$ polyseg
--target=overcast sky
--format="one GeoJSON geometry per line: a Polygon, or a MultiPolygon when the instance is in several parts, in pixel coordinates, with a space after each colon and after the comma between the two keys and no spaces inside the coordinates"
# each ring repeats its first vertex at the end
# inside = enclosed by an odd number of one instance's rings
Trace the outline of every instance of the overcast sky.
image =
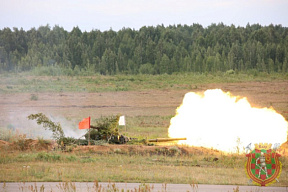
{"type": "Polygon", "coordinates": [[[115,31],[125,28],[133,28],[137,30],[143,26],[155,26],[163,24],[166,26],[175,24],[190,25],[197,23],[205,27],[209,26],[213,23],[217,24],[222,22],[226,25],[244,26],[245,27],[247,23],[254,24],[258,23],[264,26],[271,24],[280,24],[288,28],[288,0],[0,0],[0,29],[7,27],[11,28],[15,27],[27,30],[48,24],[52,27],[58,25],[66,30],[70,31],[74,26],[78,26],[82,31],[89,31],[96,29],[103,31],[108,30],[111,28],[115,31]]]}

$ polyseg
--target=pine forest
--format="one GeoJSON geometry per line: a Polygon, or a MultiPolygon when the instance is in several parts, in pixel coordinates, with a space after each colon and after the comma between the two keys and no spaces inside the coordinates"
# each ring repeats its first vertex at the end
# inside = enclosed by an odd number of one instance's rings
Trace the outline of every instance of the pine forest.
{"type": "Polygon", "coordinates": [[[232,72],[239,71],[244,72],[253,70],[258,72],[275,73],[288,73],[288,29],[279,25],[262,26],[258,24],[248,24],[244,27],[229,26],[219,23],[204,27],[199,24],[188,25],[152,26],[144,26],[138,30],[126,28],[116,31],[111,30],[105,31],[93,30],[89,32],[81,31],[80,27],[75,27],[69,32],[58,26],[51,27],[47,25],[25,31],[17,28],[5,28],[0,30],[0,73],[7,72],[20,72],[38,69],[56,69],[61,73],[69,75],[85,72],[106,75],[129,74],[168,74],[189,72],[202,73],[232,72]]]}

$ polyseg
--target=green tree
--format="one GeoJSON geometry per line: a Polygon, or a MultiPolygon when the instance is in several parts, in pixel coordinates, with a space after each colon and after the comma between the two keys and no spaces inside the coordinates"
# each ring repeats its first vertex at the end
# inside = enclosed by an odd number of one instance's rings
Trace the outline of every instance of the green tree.
{"type": "Polygon", "coordinates": [[[44,128],[44,129],[52,131],[53,135],[52,136],[54,139],[59,140],[59,139],[64,137],[64,133],[62,128],[60,124],[61,123],[55,123],[48,118],[47,116],[42,113],[38,113],[36,114],[30,114],[28,117],[29,120],[36,120],[36,121],[38,125],[42,125],[44,128]]]}
{"type": "Polygon", "coordinates": [[[169,57],[165,54],[164,54],[161,59],[160,63],[160,67],[159,70],[160,74],[169,73],[170,65],[170,61],[169,57]]]}
{"type": "Polygon", "coordinates": [[[153,65],[150,63],[145,63],[147,64],[142,64],[139,69],[139,73],[142,74],[155,74],[155,71],[153,65]]]}

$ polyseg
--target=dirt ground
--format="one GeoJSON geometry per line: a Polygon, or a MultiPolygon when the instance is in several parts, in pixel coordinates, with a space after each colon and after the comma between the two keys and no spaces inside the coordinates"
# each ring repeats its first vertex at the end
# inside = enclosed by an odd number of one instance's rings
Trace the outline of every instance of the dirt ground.
{"type": "Polygon", "coordinates": [[[228,91],[235,96],[246,97],[252,106],[261,108],[266,107],[273,107],[279,113],[288,119],[288,81],[275,81],[271,82],[252,82],[238,83],[216,84],[209,84],[198,86],[197,89],[189,90],[158,90],[136,91],[111,92],[95,93],[71,93],[67,92],[61,93],[37,93],[37,100],[31,100],[31,93],[0,94],[0,127],[5,127],[10,123],[14,121],[21,120],[21,116],[27,116],[32,113],[37,113],[41,112],[51,114],[55,116],[61,116],[71,120],[90,116],[96,118],[107,115],[118,114],[129,116],[174,116],[176,108],[182,103],[183,98],[186,93],[191,91],[196,92],[219,88],[226,92],[228,91]]]}
{"type": "Polygon", "coordinates": [[[126,115],[127,117],[144,116],[174,116],[177,108],[182,102],[184,95],[190,91],[197,92],[202,92],[208,89],[221,89],[226,92],[230,92],[234,96],[246,97],[252,106],[261,108],[266,107],[273,107],[279,113],[283,115],[288,120],[288,81],[275,81],[273,82],[252,82],[238,83],[216,84],[209,84],[198,86],[197,89],[189,90],[157,90],[135,91],[112,92],[92,93],[74,93],[70,92],[58,93],[33,93],[38,95],[38,100],[31,100],[31,93],[0,94],[0,127],[7,127],[11,124],[17,128],[22,126],[29,127],[27,116],[31,114],[40,112],[54,116],[60,116],[72,121],[76,122],[80,119],[89,116],[96,118],[107,115],[118,114],[126,115]]]}

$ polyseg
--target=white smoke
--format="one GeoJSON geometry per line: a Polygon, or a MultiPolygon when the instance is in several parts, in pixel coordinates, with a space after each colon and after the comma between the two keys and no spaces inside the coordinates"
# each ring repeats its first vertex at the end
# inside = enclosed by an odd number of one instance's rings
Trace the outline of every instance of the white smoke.
{"type": "Polygon", "coordinates": [[[60,123],[61,126],[63,130],[66,137],[72,137],[77,139],[83,136],[87,131],[88,130],[78,129],[78,124],[79,122],[74,121],[70,121],[65,118],[58,116],[53,116],[51,115],[47,117],[50,118],[51,121],[60,123]]]}
{"type": "MultiPolygon", "coordinates": [[[[6,115],[5,121],[0,122],[2,123],[1,127],[6,127],[7,131],[11,131],[18,134],[25,134],[27,138],[28,138],[37,139],[35,138],[51,139],[52,137],[52,131],[48,130],[45,130],[42,125],[38,125],[36,121],[37,120],[29,120],[28,115],[40,113],[39,112],[22,108],[18,108],[17,112],[16,110],[15,110],[7,112],[6,115]]],[[[86,132],[86,130],[79,130],[78,127],[78,122],[70,120],[68,120],[65,118],[58,115],[55,115],[51,113],[42,113],[45,115],[52,121],[55,123],[60,123],[66,137],[72,137],[77,139],[84,135],[86,132]]]]}

